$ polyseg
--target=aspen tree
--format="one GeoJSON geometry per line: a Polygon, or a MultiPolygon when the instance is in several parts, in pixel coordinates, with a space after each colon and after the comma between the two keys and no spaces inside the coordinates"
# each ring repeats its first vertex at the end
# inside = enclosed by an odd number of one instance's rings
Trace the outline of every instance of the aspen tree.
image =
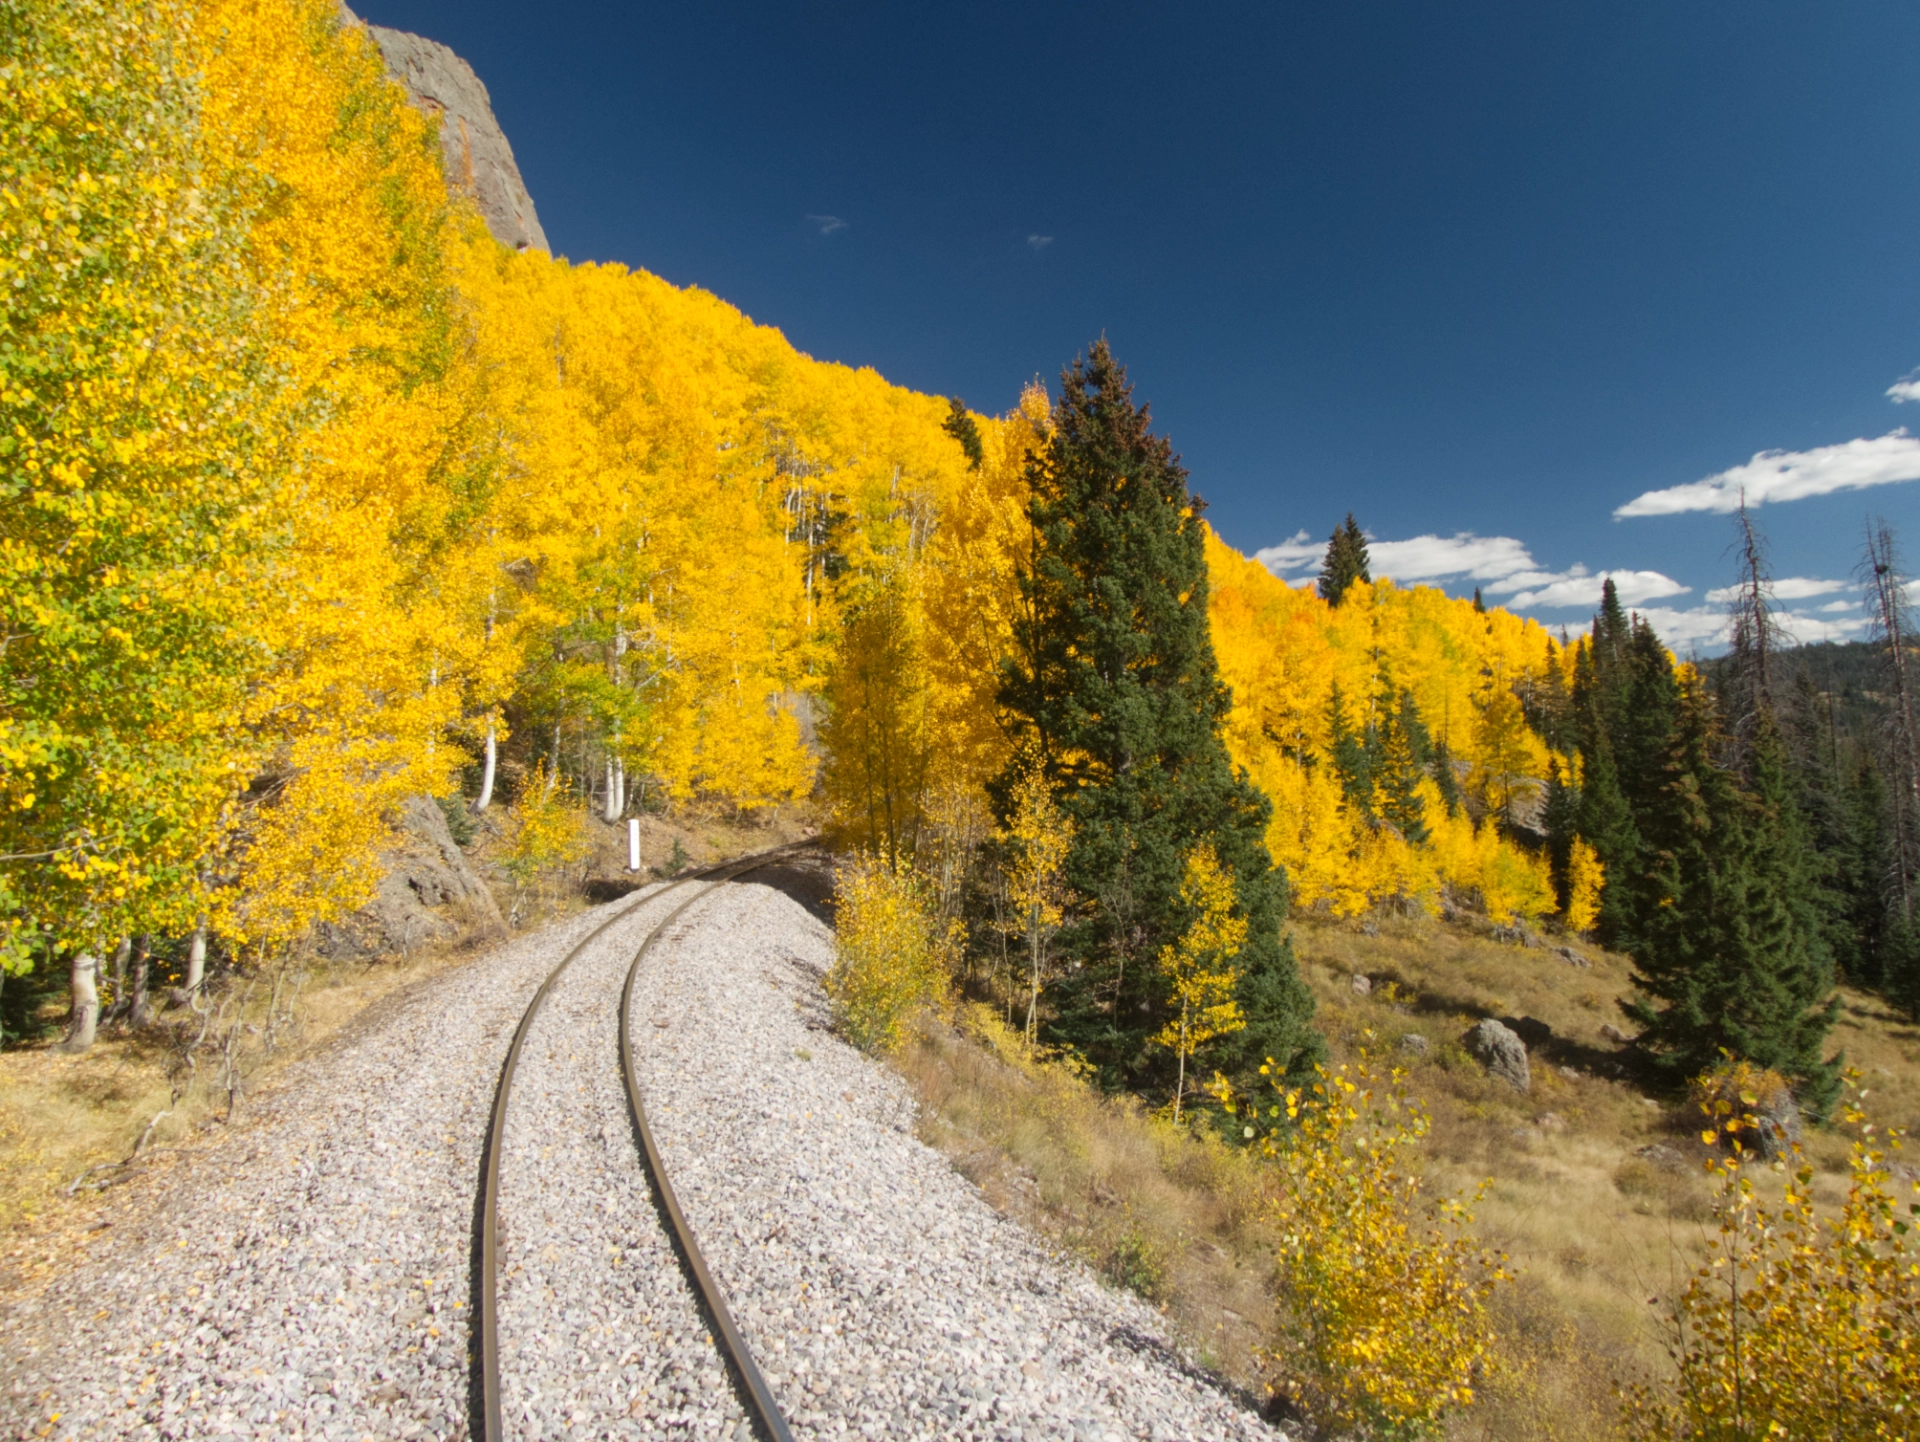
{"type": "Polygon", "coordinates": [[[1177,942],[1162,947],[1157,961],[1170,983],[1179,1014],[1153,1039],[1155,1044],[1175,1050],[1179,1062],[1172,1109],[1175,1122],[1180,1121],[1188,1060],[1200,1044],[1245,1028],[1246,1019],[1233,995],[1240,976],[1231,964],[1246,942],[1248,924],[1244,915],[1238,914],[1232,878],[1223,871],[1210,844],[1203,843],[1189,852],[1179,898],[1194,913],[1189,926],[1177,942]]]}

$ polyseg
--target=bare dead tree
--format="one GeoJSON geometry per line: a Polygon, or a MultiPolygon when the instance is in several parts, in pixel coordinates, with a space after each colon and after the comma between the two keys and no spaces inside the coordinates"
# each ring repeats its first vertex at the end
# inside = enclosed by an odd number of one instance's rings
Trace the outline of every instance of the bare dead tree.
{"type": "Polygon", "coordinates": [[[1776,713],[1777,652],[1791,640],[1778,622],[1766,541],[1753,524],[1742,493],[1733,548],[1739,558],[1740,578],[1729,606],[1729,663],[1721,699],[1732,743],[1731,764],[1744,771],[1754,734],[1764,714],[1776,713]]]}
{"type": "Polygon", "coordinates": [[[1912,919],[1916,871],[1920,871],[1920,760],[1920,728],[1916,728],[1913,659],[1909,652],[1912,625],[1905,578],[1891,527],[1883,518],[1869,524],[1863,573],[1872,606],[1873,635],[1884,647],[1882,666],[1891,706],[1882,741],[1888,765],[1889,792],[1892,805],[1891,900],[1902,922],[1912,919]]]}

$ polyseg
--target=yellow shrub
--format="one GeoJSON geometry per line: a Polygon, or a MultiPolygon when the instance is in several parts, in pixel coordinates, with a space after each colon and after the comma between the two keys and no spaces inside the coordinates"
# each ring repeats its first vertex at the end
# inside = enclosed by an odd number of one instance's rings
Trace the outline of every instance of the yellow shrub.
{"type": "Polygon", "coordinates": [[[908,868],[892,869],[876,854],[861,851],[840,865],[836,888],[836,959],[824,983],[838,1025],[851,1042],[869,1051],[885,1053],[900,1047],[913,1016],[924,1008],[944,1006],[946,996],[946,961],[954,939],[940,934],[933,900],[924,882],[908,868]]]}
{"type": "MultiPolygon", "coordinates": [[[[1887,1159],[1902,1137],[1895,1129],[1879,1140],[1854,1101],[1843,1107],[1843,1119],[1861,1130],[1851,1154],[1851,1186],[1836,1216],[1817,1216],[1812,1198],[1814,1174],[1793,1145],[1787,1157],[1768,1165],[1743,1145],[1756,1121],[1721,1111],[1724,1097],[1708,1102],[1714,1132],[1731,1143],[1732,1153],[1709,1164],[1720,1180],[1718,1236],[1668,1318],[1669,1346],[1680,1376],[1671,1396],[1640,1385],[1625,1394],[1626,1430],[1635,1442],[1714,1442],[1778,1437],[1813,1442],[1859,1442],[1920,1437],[1920,1254],[1910,1218],[1920,1211],[1920,1182],[1894,1180],[1887,1159]],[[1779,1204],[1763,1202],[1753,1180],[1761,1170],[1787,1174],[1779,1204]]],[[[1749,1088],[1739,1100],[1752,1110],[1765,1104],[1763,1094],[1749,1088]]]]}
{"type": "Polygon", "coordinates": [[[1272,1206],[1283,1295],[1279,1362],[1291,1374],[1283,1385],[1319,1428],[1337,1435],[1411,1439],[1436,1434],[1446,1414],[1473,1402],[1476,1382],[1492,1362],[1494,1339],[1485,1301],[1506,1274],[1503,1258],[1481,1250],[1465,1231],[1471,1219],[1459,1202],[1425,1198],[1423,1178],[1412,1153],[1430,1125],[1423,1107],[1405,1093],[1398,1072],[1380,1076],[1363,1057],[1357,1063],[1321,1073],[1309,1096],[1286,1090],[1281,1096],[1292,1133],[1276,1132],[1266,1144],[1280,1166],[1280,1187],[1272,1206]]]}
{"type": "Polygon", "coordinates": [[[581,862],[589,854],[590,842],[584,812],[572,803],[568,786],[542,763],[528,780],[525,791],[511,811],[507,841],[496,859],[515,884],[514,920],[518,918],[520,897],[527,887],[558,870],[581,862]]]}
{"type": "Polygon", "coordinates": [[[1579,933],[1592,929],[1599,913],[1599,903],[1604,881],[1604,866],[1593,847],[1585,839],[1575,838],[1572,844],[1569,863],[1569,899],[1565,917],[1568,930],[1579,933]]]}

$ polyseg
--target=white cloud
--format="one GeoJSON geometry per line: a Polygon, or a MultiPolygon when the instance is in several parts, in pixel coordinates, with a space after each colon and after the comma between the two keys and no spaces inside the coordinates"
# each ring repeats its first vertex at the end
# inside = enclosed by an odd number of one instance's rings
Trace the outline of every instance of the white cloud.
{"type": "Polygon", "coordinates": [[[1844,600],[1828,603],[1813,609],[1818,613],[1837,613],[1860,610],[1860,602],[1844,600]]]}
{"type": "MultiPolygon", "coordinates": [[[[1568,572],[1535,589],[1524,590],[1510,597],[1507,604],[1520,608],[1561,607],[1595,608],[1600,604],[1605,580],[1613,580],[1621,603],[1631,608],[1649,600],[1687,594],[1691,589],[1656,571],[1617,570],[1589,575],[1583,566],[1575,566],[1568,572]]],[[[1511,582],[1488,588],[1496,593],[1511,588],[1511,582]]]]}
{"type": "Polygon", "coordinates": [[[1482,537],[1463,531],[1447,538],[1429,534],[1402,541],[1377,542],[1369,538],[1369,552],[1374,572],[1405,583],[1460,575],[1483,582],[1539,573],[1524,543],[1506,536],[1482,537]]]}
{"type": "Polygon", "coordinates": [[[1878,438],[1863,438],[1802,452],[1769,451],[1756,454],[1750,462],[1692,483],[1645,493],[1614,510],[1615,518],[1668,515],[1702,511],[1729,514],[1738,509],[1743,494],[1748,505],[1755,506],[1920,479],[1920,440],[1902,428],[1878,438]]]}
{"type": "MultiPolygon", "coordinates": [[[[1599,604],[1605,579],[1614,579],[1622,603],[1631,607],[1645,601],[1689,593],[1691,589],[1655,571],[1614,570],[1595,573],[1578,564],[1561,573],[1540,568],[1525,544],[1516,538],[1460,532],[1448,537],[1429,534],[1402,541],[1368,541],[1372,573],[1406,584],[1454,579],[1476,582],[1489,595],[1506,598],[1504,604],[1519,608],[1594,607],[1599,604]]],[[[1283,543],[1256,551],[1256,558],[1277,575],[1317,571],[1326,546],[1302,530],[1283,543]]]]}
{"type": "Polygon", "coordinates": [[[1284,576],[1289,572],[1318,568],[1324,556],[1325,543],[1312,539],[1307,531],[1302,529],[1282,543],[1257,550],[1253,556],[1275,575],[1284,576]]]}
{"type": "Polygon", "coordinates": [[[1050,235],[1030,234],[1026,239],[1026,244],[1036,252],[1042,250],[1053,243],[1054,237],[1050,235]]]}
{"type": "MultiPolygon", "coordinates": [[[[1770,589],[1776,601],[1796,601],[1853,589],[1855,584],[1851,581],[1800,577],[1789,577],[1773,580],[1770,589]]],[[[1724,604],[1733,601],[1740,593],[1742,588],[1737,585],[1712,589],[1704,596],[1707,602],[1724,604]]]]}
{"type": "Polygon", "coordinates": [[[1896,382],[1893,386],[1889,387],[1885,394],[1897,403],[1916,401],[1920,401],[1920,373],[1911,373],[1896,382]]]}
{"type": "Polygon", "coordinates": [[[820,214],[809,214],[805,218],[816,226],[821,235],[828,236],[848,228],[850,223],[837,216],[820,214]]]}

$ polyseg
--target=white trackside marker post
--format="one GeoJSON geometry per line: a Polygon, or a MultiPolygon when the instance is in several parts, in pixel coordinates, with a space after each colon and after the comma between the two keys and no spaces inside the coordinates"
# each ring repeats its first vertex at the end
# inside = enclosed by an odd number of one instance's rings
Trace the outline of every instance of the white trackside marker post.
{"type": "Polygon", "coordinates": [[[640,846],[640,820],[631,817],[628,821],[628,849],[629,853],[628,870],[636,873],[640,868],[641,857],[640,846]]]}

